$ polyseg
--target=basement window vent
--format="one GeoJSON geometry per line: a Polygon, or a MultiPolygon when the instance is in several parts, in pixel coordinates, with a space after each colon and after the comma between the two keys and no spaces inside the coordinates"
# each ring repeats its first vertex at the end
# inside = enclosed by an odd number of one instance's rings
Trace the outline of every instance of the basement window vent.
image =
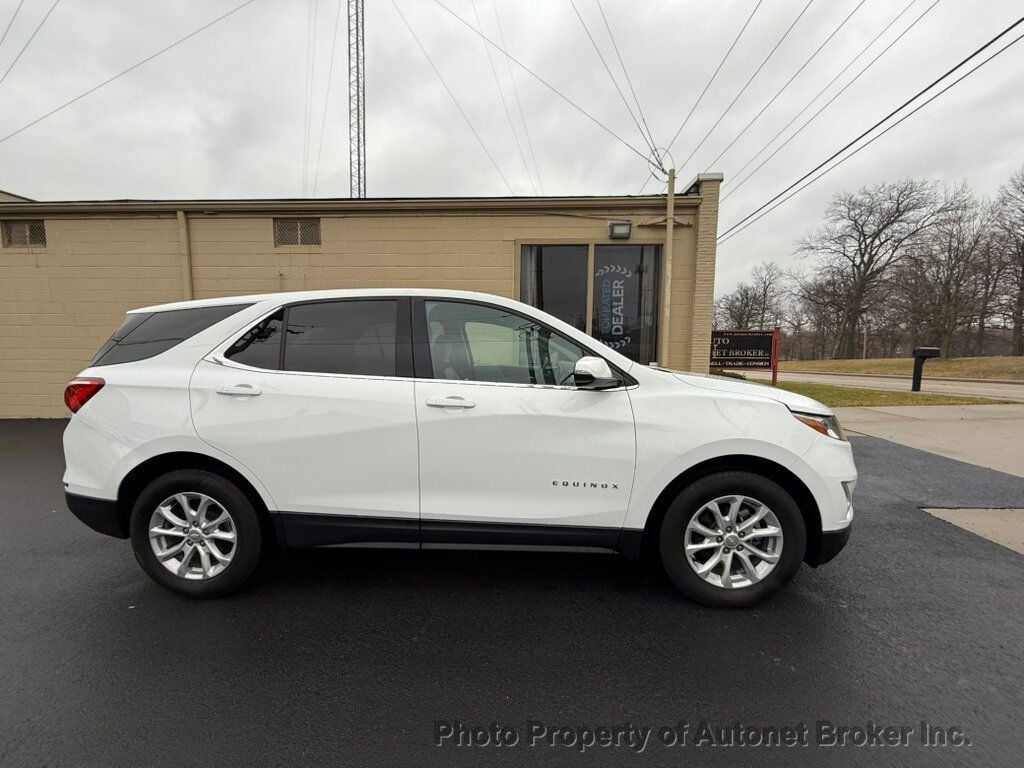
{"type": "Polygon", "coordinates": [[[275,246],[314,245],[321,245],[321,230],[319,218],[274,218],[274,225],[275,246]]]}
{"type": "Polygon", "coordinates": [[[2,230],[2,241],[4,247],[46,246],[46,236],[44,220],[14,220],[0,222],[0,230],[2,230]]]}

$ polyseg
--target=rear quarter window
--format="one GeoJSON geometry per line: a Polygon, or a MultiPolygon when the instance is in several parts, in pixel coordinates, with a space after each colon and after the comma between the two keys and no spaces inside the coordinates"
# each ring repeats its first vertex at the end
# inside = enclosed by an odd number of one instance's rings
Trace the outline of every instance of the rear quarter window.
{"type": "Polygon", "coordinates": [[[99,350],[91,362],[93,366],[119,364],[147,359],[161,353],[247,307],[252,304],[233,304],[146,313],[132,313],[127,315],[121,326],[99,350]]]}

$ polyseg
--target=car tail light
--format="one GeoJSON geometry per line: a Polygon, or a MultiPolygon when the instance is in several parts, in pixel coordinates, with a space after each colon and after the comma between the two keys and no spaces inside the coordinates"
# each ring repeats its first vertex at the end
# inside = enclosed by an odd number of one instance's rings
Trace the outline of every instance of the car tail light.
{"type": "Polygon", "coordinates": [[[104,386],[105,382],[103,378],[79,377],[74,379],[66,386],[64,394],[64,402],[72,413],[76,413],[104,386]]]}

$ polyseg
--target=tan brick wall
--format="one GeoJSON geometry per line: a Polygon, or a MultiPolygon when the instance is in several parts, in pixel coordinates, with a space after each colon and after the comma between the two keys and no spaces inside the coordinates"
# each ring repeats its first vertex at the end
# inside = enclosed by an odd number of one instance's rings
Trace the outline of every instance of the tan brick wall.
{"type": "MultiPolygon", "coordinates": [[[[606,243],[608,220],[630,218],[635,222],[631,244],[664,242],[664,225],[642,226],[642,222],[656,219],[649,209],[632,214],[595,209],[584,214],[520,215],[467,214],[321,215],[322,246],[274,246],[272,216],[188,214],[188,230],[194,298],[320,288],[427,287],[474,290],[518,298],[517,265],[521,244],[606,243]]],[[[163,213],[158,216],[46,217],[47,248],[0,248],[0,417],[66,417],[62,400],[64,384],[85,366],[130,308],[183,299],[185,291],[185,261],[175,213],[163,213]]],[[[683,226],[676,226],[668,366],[706,370],[713,296],[714,217],[685,206],[676,209],[683,226]],[[710,266],[695,263],[698,248],[707,256],[707,230],[711,237],[710,266]]]]}
{"type": "Polygon", "coordinates": [[[70,378],[87,366],[96,350],[120,323],[127,308],[181,299],[181,277],[177,226],[173,217],[109,219],[48,219],[46,248],[0,248],[0,417],[66,417],[62,397],[63,389],[70,378]]]}

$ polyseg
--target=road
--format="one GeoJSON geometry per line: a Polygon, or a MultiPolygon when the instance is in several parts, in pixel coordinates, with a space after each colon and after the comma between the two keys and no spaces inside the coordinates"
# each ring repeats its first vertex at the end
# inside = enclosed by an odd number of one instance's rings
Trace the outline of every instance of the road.
{"type": "MultiPolygon", "coordinates": [[[[926,374],[922,384],[922,392],[928,393],[1001,399],[1024,402],[1024,384],[1010,384],[1006,383],[939,380],[928,379],[926,374]]],[[[911,384],[910,377],[886,376],[866,376],[839,374],[803,373],[779,371],[779,381],[792,382],[806,382],[863,388],[887,390],[909,391],[911,384]]],[[[760,371],[744,371],[744,375],[751,379],[762,380],[771,378],[770,372],[760,371]]]]}
{"type": "Polygon", "coordinates": [[[264,573],[256,586],[227,600],[193,601],[162,591],[138,570],[127,543],[93,534],[63,509],[59,421],[0,421],[0,766],[394,766],[401,765],[662,766],[1019,765],[1024,743],[1019,714],[1024,710],[1024,557],[923,512],[918,507],[1024,507],[1024,480],[869,437],[853,438],[859,469],[856,528],[849,546],[831,565],[802,570],[785,592],[753,610],[726,611],[701,608],[681,598],[654,572],[631,568],[615,556],[483,552],[328,550],[293,554],[264,573]],[[663,746],[655,735],[639,754],[624,740],[616,747],[527,746],[528,721],[559,727],[674,726],[686,720],[692,737],[702,720],[716,726],[809,726],[808,746],[663,746]],[[889,725],[911,729],[906,746],[836,747],[815,746],[820,720],[843,726],[889,725]],[[513,747],[432,746],[435,721],[515,727],[524,737],[513,747]],[[962,746],[921,746],[921,720],[959,742],[962,746]]]}

